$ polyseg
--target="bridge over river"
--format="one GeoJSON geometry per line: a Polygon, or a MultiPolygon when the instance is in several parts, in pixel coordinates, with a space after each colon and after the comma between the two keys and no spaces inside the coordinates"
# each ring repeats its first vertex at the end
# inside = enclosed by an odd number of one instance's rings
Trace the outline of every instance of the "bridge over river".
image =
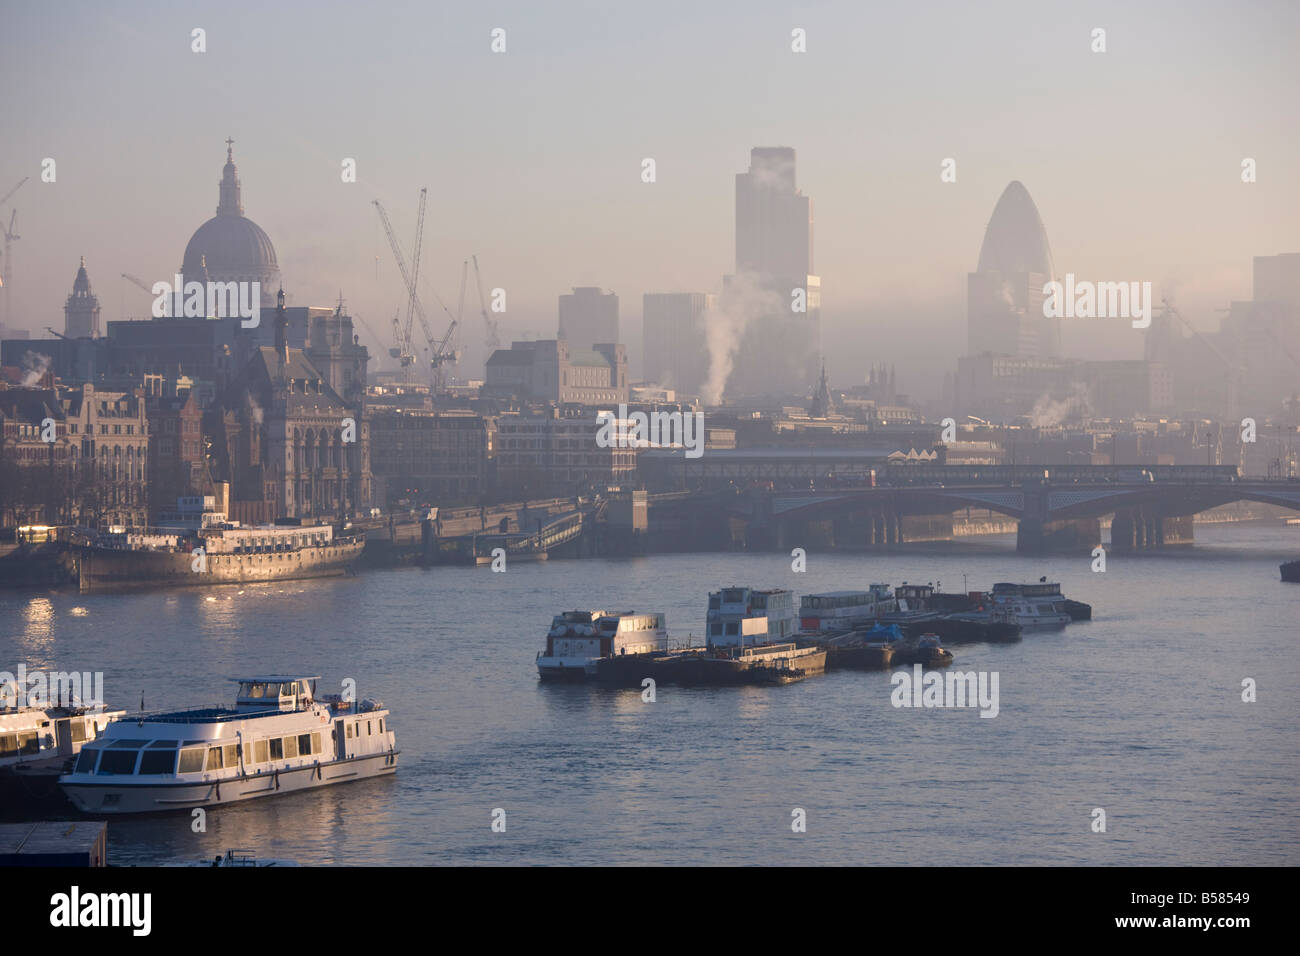
{"type": "Polygon", "coordinates": [[[880,470],[874,482],[838,483],[833,476],[809,489],[754,489],[731,506],[734,516],[747,522],[750,545],[786,549],[814,537],[844,546],[890,544],[951,538],[951,514],[963,508],[981,508],[1006,515],[1018,521],[1018,550],[1032,553],[1093,547],[1101,541],[1100,519],[1112,514],[1112,549],[1133,550],[1192,543],[1192,515],[1235,501],[1253,501],[1300,511],[1300,479],[1243,478],[1235,466],[980,466],[901,465],[880,470]]]}

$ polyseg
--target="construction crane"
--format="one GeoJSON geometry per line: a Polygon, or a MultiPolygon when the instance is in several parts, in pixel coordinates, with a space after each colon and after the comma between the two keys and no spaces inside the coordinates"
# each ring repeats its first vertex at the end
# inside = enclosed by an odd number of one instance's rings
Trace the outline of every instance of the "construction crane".
{"type": "MultiPolygon", "coordinates": [[[[388,216],[379,200],[374,201],[395,259],[409,294],[407,323],[403,329],[395,318],[396,348],[390,350],[390,355],[398,359],[404,370],[413,365],[415,356],[412,350],[411,338],[413,329],[412,315],[418,319],[431,352],[430,361],[435,391],[443,386],[443,365],[456,363],[460,355],[454,349],[454,338],[459,321],[434,292],[434,298],[452,320],[446,334],[440,341],[435,338],[418,294],[416,277],[408,270],[405,258],[388,216]]],[[[422,241],[423,222],[427,189],[422,189],[418,220],[417,241],[417,257],[422,241]]]]}
{"type": "MultiPolygon", "coordinates": [[[[11,217],[7,228],[4,228],[4,252],[3,267],[0,271],[0,285],[4,290],[4,324],[9,325],[12,320],[11,306],[12,284],[12,264],[11,243],[21,238],[14,230],[16,215],[16,209],[11,211],[11,217]]],[[[9,200],[30,177],[24,177],[0,199],[0,205],[9,200]]]]}
{"type": "MultiPolygon", "coordinates": [[[[135,275],[126,273],[120,273],[121,277],[127,280],[147,293],[151,296],[154,296],[152,287],[135,275]]],[[[169,313],[169,309],[171,296],[167,296],[164,300],[165,315],[169,313]]]]}
{"type": "Polygon", "coordinates": [[[497,349],[500,344],[498,326],[497,322],[490,316],[487,308],[483,285],[476,254],[472,256],[480,304],[480,309],[485,329],[485,343],[488,350],[497,349]]]}
{"type": "MultiPolygon", "coordinates": [[[[395,346],[389,350],[390,356],[397,359],[403,372],[403,380],[408,383],[412,381],[415,359],[412,341],[414,318],[418,317],[426,338],[432,343],[432,335],[422,306],[419,300],[415,280],[407,267],[406,260],[386,211],[379,200],[373,200],[378,212],[408,294],[408,313],[406,325],[401,324],[400,314],[395,314],[393,321],[395,340],[395,346]]],[[[419,226],[417,241],[418,246],[422,232],[427,189],[422,189],[418,216],[419,226]]]]}
{"type": "MultiPolygon", "coordinates": [[[[427,198],[427,188],[421,188],[419,197],[416,233],[411,264],[411,275],[408,283],[409,289],[409,297],[406,322],[404,329],[404,339],[409,354],[413,356],[411,340],[417,297],[418,282],[422,253],[422,246],[427,198]]],[[[427,325],[422,319],[422,325],[427,325]]],[[[426,338],[429,338],[426,328],[426,338]]],[[[413,365],[410,370],[414,370],[413,365]]]]}

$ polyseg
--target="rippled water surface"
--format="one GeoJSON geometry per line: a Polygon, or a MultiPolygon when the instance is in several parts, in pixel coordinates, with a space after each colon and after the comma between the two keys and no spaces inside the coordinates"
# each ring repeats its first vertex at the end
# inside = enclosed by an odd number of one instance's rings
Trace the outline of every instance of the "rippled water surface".
{"type": "Polygon", "coordinates": [[[253,671],[305,671],[324,675],[323,690],[348,677],[389,706],[403,759],[397,776],[213,810],[205,833],[193,834],[187,815],[112,821],[109,861],[121,864],[200,859],[237,847],[311,863],[420,865],[458,863],[1295,864],[1300,861],[1298,718],[1300,586],[1279,583],[1278,561],[1300,554],[1300,527],[1198,526],[1196,548],[1156,555],[1110,556],[1106,574],[1091,573],[1089,557],[1018,557],[1008,537],[892,555],[809,555],[807,574],[795,574],[781,554],[710,554],[521,564],[502,574],[467,568],[373,572],[342,580],[115,595],[0,592],[0,669],[102,670],[109,706],[162,709],[231,699],[228,677],[253,671]],[[643,703],[640,692],[538,684],[533,660],[554,612],[578,606],[665,611],[674,637],[702,633],[707,591],[729,583],[788,587],[800,593],[861,587],[871,582],[935,582],[959,591],[965,574],[971,590],[999,581],[1060,580],[1066,595],[1094,605],[1094,620],[1010,645],[958,645],[954,668],[999,673],[1000,714],[981,720],[976,710],[895,709],[888,673],[833,673],[783,688],[660,689],[655,703],[643,703]],[[1242,703],[1243,678],[1258,682],[1258,702],[1242,703]],[[793,808],[806,811],[807,833],[791,832],[793,808]],[[1090,831],[1094,807],[1107,814],[1106,833],[1090,831]],[[506,812],[506,833],[490,829],[495,807],[506,812]]]}

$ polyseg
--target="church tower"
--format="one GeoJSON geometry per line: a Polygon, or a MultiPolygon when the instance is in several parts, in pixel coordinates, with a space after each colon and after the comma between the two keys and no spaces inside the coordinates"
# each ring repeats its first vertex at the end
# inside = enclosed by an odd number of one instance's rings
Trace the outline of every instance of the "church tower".
{"type": "Polygon", "coordinates": [[[64,335],[69,338],[97,338],[100,334],[100,306],[97,298],[91,291],[83,255],[75,280],[72,293],[68,297],[65,304],[65,328],[64,335]]]}

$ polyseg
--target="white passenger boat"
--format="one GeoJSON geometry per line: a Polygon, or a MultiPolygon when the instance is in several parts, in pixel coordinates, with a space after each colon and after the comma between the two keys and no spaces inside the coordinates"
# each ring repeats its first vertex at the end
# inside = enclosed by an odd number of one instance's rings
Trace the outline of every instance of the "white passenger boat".
{"type": "Polygon", "coordinates": [[[733,586],[709,593],[706,620],[706,636],[709,643],[717,645],[735,643],[765,643],[789,640],[797,635],[798,625],[793,593],[785,589],[757,589],[733,586]]]}
{"type": "Polygon", "coordinates": [[[994,584],[990,597],[990,607],[994,616],[1018,624],[1024,629],[1061,628],[1072,620],[1058,583],[1047,583],[1019,584],[1002,582],[994,584]]]}
{"type": "Polygon", "coordinates": [[[888,584],[872,584],[867,591],[842,591],[803,595],[799,613],[801,632],[805,635],[852,630],[854,626],[898,610],[898,604],[888,584]]]}
{"type": "Polygon", "coordinates": [[[337,695],[315,695],[316,677],[273,675],[240,679],[236,707],[200,709],[133,717],[110,724],[101,738],[83,748],[72,771],[60,778],[60,785],[78,810],[94,813],[134,813],[220,805],[394,773],[399,754],[383,703],[369,699],[356,704],[337,695]]]}
{"type": "Polygon", "coordinates": [[[599,677],[601,663],[666,651],[668,647],[665,614],[657,612],[650,613],[589,611],[575,610],[557,615],[548,634],[545,651],[538,653],[536,660],[539,676],[545,680],[582,680],[599,677]]]}

